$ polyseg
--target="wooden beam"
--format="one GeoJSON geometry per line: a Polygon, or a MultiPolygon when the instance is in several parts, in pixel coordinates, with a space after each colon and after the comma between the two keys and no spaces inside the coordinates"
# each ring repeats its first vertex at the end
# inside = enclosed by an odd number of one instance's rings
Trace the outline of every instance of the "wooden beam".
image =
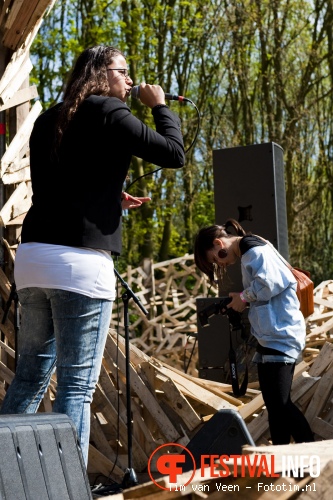
{"type": "MultiPolygon", "coordinates": [[[[132,365],[129,366],[130,372],[131,388],[138,396],[149,412],[156,421],[161,432],[169,442],[176,442],[180,435],[170,420],[161,408],[155,396],[148,389],[132,365]]],[[[112,360],[118,360],[119,368],[123,374],[126,372],[126,360],[124,354],[119,350],[117,351],[117,347],[112,338],[109,336],[106,343],[106,350],[112,360]]]]}
{"type": "Polygon", "coordinates": [[[324,407],[328,396],[331,394],[332,390],[333,364],[322,376],[317,386],[317,388],[313,396],[305,413],[305,415],[311,427],[312,420],[319,415],[321,411],[324,407]]]}
{"type": "Polygon", "coordinates": [[[33,106],[28,115],[19,129],[17,133],[11,142],[1,160],[1,167],[0,174],[1,178],[6,171],[8,167],[18,156],[21,150],[28,141],[35,121],[38,116],[42,110],[41,102],[37,101],[33,106]]]}
{"type": "MultiPolygon", "coordinates": [[[[6,103],[2,105],[0,105],[0,111],[3,111],[12,107],[20,105],[30,100],[38,97],[38,93],[37,86],[34,85],[27,88],[16,91],[16,92],[12,97],[8,99],[6,103]]],[[[2,101],[2,96],[1,99],[2,101]]]]}
{"type": "Polygon", "coordinates": [[[13,8],[5,24],[5,33],[3,39],[3,44],[12,50],[16,50],[29,34],[33,28],[37,20],[34,18],[33,14],[38,4],[39,0],[16,0],[13,5],[13,8]]]}
{"type": "Polygon", "coordinates": [[[25,167],[12,173],[6,172],[2,177],[2,181],[4,185],[18,184],[22,182],[27,182],[31,180],[30,165],[29,165],[25,167]]]}
{"type": "Polygon", "coordinates": [[[22,182],[17,188],[6,202],[2,208],[0,212],[0,225],[6,226],[9,221],[12,217],[13,211],[13,207],[17,205],[27,196],[28,192],[28,188],[25,182],[22,182]]]}
{"type": "Polygon", "coordinates": [[[17,91],[18,91],[29,75],[32,69],[32,63],[29,57],[24,60],[20,61],[20,65],[15,65],[16,69],[15,73],[5,71],[0,83],[0,89],[1,87],[0,96],[0,104],[5,105],[9,99],[11,99],[17,91]]]}
{"type": "Polygon", "coordinates": [[[4,20],[7,15],[8,17],[9,11],[9,7],[12,0],[4,0],[2,8],[0,10],[0,27],[3,23],[3,19],[4,20]]]}
{"type": "Polygon", "coordinates": [[[15,21],[19,13],[23,3],[24,3],[24,0],[16,0],[14,1],[13,1],[6,20],[4,28],[7,30],[11,28],[15,21]]]}
{"type": "Polygon", "coordinates": [[[111,461],[101,453],[93,446],[90,443],[89,447],[88,466],[88,471],[91,466],[105,476],[109,478],[109,475],[112,470],[117,474],[122,475],[122,471],[111,461]]]}

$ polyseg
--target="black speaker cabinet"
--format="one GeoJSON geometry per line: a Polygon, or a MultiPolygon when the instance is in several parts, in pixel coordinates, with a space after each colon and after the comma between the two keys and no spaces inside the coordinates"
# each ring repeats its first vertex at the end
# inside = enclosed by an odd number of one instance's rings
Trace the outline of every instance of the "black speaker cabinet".
{"type": "MultiPolygon", "coordinates": [[[[197,318],[198,344],[198,360],[199,378],[226,383],[228,374],[225,369],[225,365],[228,359],[230,344],[230,330],[228,317],[220,314],[214,314],[207,318],[206,326],[202,324],[202,314],[206,311],[208,316],[223,297],[218,297],[214,298],[200,298],[196,299],[197,318]]],[[[238,346],[245,342],[242,338],[240,332],[232,332],[233,348],[236,350],[238,346]]]]}
{"type": "MultiPolygon", "coordinates": [[[[227,148],[213,151],[215,214],[215,220],[216,224],[222,224],[229,218],[234,218],[243,226],[246,231],[250,231],[267,239],[274,245],[285,258],[289,259],[286,202],[283,157],[283,149],[278,145],[272,142],[241,147],[227,148]]],[[[227,269],[231,282],[226,291],[242,291],[240,265],[236,264],[227,269]]]]}
{"type": "Polygon", "coordinates": [[[220,382],[226,382],[226,374],[224,366],[228,358],[230,342],[229,337],[229,322],[227,317],[220,314],[211,316],[207,325],[202,325],[200,319],[200,314],[207,309],[219,302],[220,298],[196,298],[197,315],[198,349],[199,377],[220,382]]]}
{"type": "MultiPolygon", "coordinates": [[[[242,455],[242,446],[247,445],[256,446],[243,419],[237,411],[230,409],[221,409],[211,418],[206,422],[190,441],[186,447],[192,454],[197,468],[200,467],[202,455],[242,455]]],[[[193,464],[188,454],[184,451],[182,454],[186,454],[186,460],[183,470],[192,470],[193,464]]]]}
{"type": "Polygon", "coordinates": [[[0,416],[0,500],[91,500],[92,496],[81,451],[77,439],[76,432],[73,422],[66,415],[51,413],[40,413],[36,414],[4,415],[0,416]]]}

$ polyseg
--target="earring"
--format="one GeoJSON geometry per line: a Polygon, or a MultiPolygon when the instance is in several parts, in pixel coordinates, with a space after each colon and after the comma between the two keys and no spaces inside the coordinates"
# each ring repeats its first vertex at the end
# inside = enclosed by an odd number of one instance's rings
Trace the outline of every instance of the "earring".
{"type": "Polygon", "coordinates": [[[223,249],[220,249],[218,252],[218,257],[222,259],[227,257],[228,253],[227,250],[223,249]]]}

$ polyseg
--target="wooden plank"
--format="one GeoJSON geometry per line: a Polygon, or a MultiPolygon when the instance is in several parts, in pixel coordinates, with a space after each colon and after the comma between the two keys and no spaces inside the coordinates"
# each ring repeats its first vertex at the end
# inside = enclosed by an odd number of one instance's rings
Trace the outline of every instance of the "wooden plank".
{"type": "Polygon", "coordinates": [[[14,378],[14,374],[1,360],[0,362],[0,378],[4,379],[10,385],[14,378]]]}
{"type": "Polygon", "coordinates": [[[251,401],[245,405],[238,409],[238,410],[240,414],[243,418],[244,420],[248,418],[250,416],[255,413],[257,413],[261,410],[264,405],[264,402],[261,393],[260,393],[251,401]]]}
{"type": "Polygon", "coordinates": [[[320,354],[315,360],[312,365],[309,369],[309,373],[312,377],[316,377],[321,375],[332,362],[333,360],[333,345],[330,343],[326,342],[323,346],[320,352],[320,354]]]}
{"type": "Polygon", "coordinates": [[[114,407],[105,394],[102,388],[98,382],[94,395],[92,405],[92,410],[94,413],[98,413],[102,414],[106,421],[116,429],[119,434],[120,441],[124,443],[124,446],[126,446],[127,440],[127,431],[126,424],[123,420],[118,413],[117,408],[118,407],[114,407]]]}
{"type": "MultiPolygon", "coordinates": [[[[208,379],[195,378],[188,374],[182,373],[173,366],[169,366],[170,369],[175,372],[180,374],[186,378],[195,382],[197,385],[226,400],[230,403],[235,406],[241,407],[244,403],[239,399],[227,393],[228,392],[232,392],[232,385],[206,380],[208,379]]],[[[162,364],[166,367],[166,362],[162,364]]]]}
{"type": "Polygon", "coordinates": [[[15,159],[17,157],[24,146],[28,141],[35,121],[42,109],[41,103],[37,101],[32,108],[19,129],[8,147],[1,160],[1,177],[5,172],[8,167],[15,159]]]}
{"type": "Polygon", "coordinates": [[[243,405],[242,401],[225,393],[228,392],[232,392],[232,386],[229,384],[224,384],[219,382],[211,381],[205,379],[201,379],[197,377],[194,377],[186,373],[182,372],[174,366],[171,366],[153,357],[152,356],[151,361],[156,364],[164,366],[175,373],[182,377],[187,379],[215,394],[224,398],[225,398],[235,405],[243,405]]]}
{"type": "Polygon", "coordinates": [[[7,103],[21,87],[29,76],[33,66],[30,58],[26,58],[25,60],[21,61],[21,65],[16,65],[17,73],[11,74],[10,72],[7,76],[6,71],[1,79],[0,86],[2,87],[0,97],[0,101],[1,105],[6,105],[7,103]],[[9,80],[9,76],[11,77],[9,80]]]}
{"type": "Polygon", "coordinates": [[[99,472],[109,478],[110,473],[112,470],[120,475],[122,474],[122,471],[111,461],[101,453],[93,446],[90,443],[89,447],[88,466],[88,472],[91,464],[93,464],[94,469],[99,471],[99,472]]]}
{"type": "MultiPolygon", "coordinates": [[[[179,433],[174,427],[172,423],[162,410],[159,405],[156,399],[147,388],[144,383],[135,370],[132,365],[129,366],[130,371],[131,389],[134,390],[145,406],[157,423],[162,433],[169,442],[176,442],[180,437],[179,433]]],[[[125,356],[120,349],[117,350],[116,345],[111,337],[109,336],[106,343],[106,350],[113,360],[119,359],[118,360],[119,367],[122,373],[126,373],[126,363],[125,356]]]]}
{"type": "Polygon", "coordinates": [[[12,3],[12,4],[8,14],[7,17],[4,27],[5,30],[8,30],[14,24],[15,20],[16,19],[25,0],[17,0],[13,2],[12,3]]]}
{"type": "Polygon", "coordinates": [[[332,488],[333,466],[333,461],[329,461],[322,470],[319,478],[313,478],[309,484],[309,488],[305,490],[305,492],[301,494],[303,500],[331,500],[332,496],[332,488]]]}
{"type": "Polygon", "coordinates": [[[309,318],[308,325],[310,325],[310,323],[314,323],[328,318],[332,317],[333,313],[333,310],[330,310],[332,311],[317,313],[313,313],[309,318]]]}
{"type": "Polygon", "coordinates": [[[5,343],[1,340],[0,341],[0,348],[2,349],[13,358],[15,358],[15,352],[9,345],[5,343]]]}
{"type": "Polygon", "coordinates": [[[147,455],[150,456],[157,447],[161,445],[165,441],[162,439],[160,439],[161,434],[160,433],[157,425],[153,420],[150,414],[147,410],[134,400],[133,399],[131,406],[133,418],[133,434],[136,438],[147,455]],[[156,437],[156,428],[160,434],[156,437]]]}
{"type": "Polygon", "coordinates": [[[326,298],[320,298],[315,296],[314,299],[315,304],[324,306],[324,307],[329,309],[333,309],[333,302],[332,298],[328,298],[331,296],[329,296],[326,298]]]}
{"type": "MultiPolygon", "coordinates": [[[[122,420],[127,423],[127,412],[125,404],[123,403],[126,393],[126,388],[125,384],[119,376],[117,380],[117,372],[111,359],[108,364],[108,355],[106,352],[103,364],[108,366],[102,366],[101,374],[99,380],[100,385],[102,386],[103,390],[112,403],[115,408],[118,408],[119,415],[122,420]],[[118,397],[118,392],[111,380],[106,367],[109,367],[115,379],[118,383],[120,392],[122,393],[122,397],[118,397]]],[[[133,426],[132,430],[134,438],[135,438],[148,457],[156,448],[160,443],[155,440],[151,432],[151,427],[148,423],[146,417],[143,420],[142,413],[142,409],[133,398],[131,404],[133,426]]]]}
{"type": "Polygon", "coordinates": [[[23,168],[12,173],[10,173],[6,172],[2,177],[2,181],[4,185],[18,184],[22,182],[26,182],[31,181],[30,165],[26,166],[28,167],[23,168]]]}
{"type": "Polygon", "coordinates": [[[10,221],[7,221],[7,223],[14,219],[15,220],[16,219],[23,214],[26,214],[27,212],[31,206],[32,202],[32,194],[31,185],[32,184],[28,183],[27,188],[27,192],[26,196],[13,206],[13,208],[10,221]]]}
{"type": "Polygon", "coordinates": [[[24,213],[19,216],[15,218],[14,218],[7,222],[7,227],[11,225],[17,225],[19,226],[23,224],[23,221],[26,215],[26,213],[24,213]]]}
{"type": "Polygon", "coordinates": [[[3,23],[4,18],[8,16],[9,12],[9,10],[7,13],[7,10],[9,7],[12,0],[4,0],[2,8],[0,10],[0,25],[4,24],[3,23]]]}
{"type": "Polygon", "coordinates": [[[183,395],[171,379],[169,379],[161,385],[161,389],[164,393],[167,399],[169,405],[180,417],[190,431],[194,430],[197,427],[202,423],[202,419],[200,417],[195,411],[188,401],[183,395]]]}
{"type": "Polygon", "coordinates": [[[325,405],[328,397],[331,394],[332,388],[333,364],[322,376],[317,386],[317,388],[313,396],[305,413],[305,415],[311,427],[312,421],[321,411],[325,405]]]}
{"type": "MultiPolygon", "coordinates": [[[[32,15],[37,5],[39,0],[15,0],[19,3],[21,3],[19,10],[14,13],[14,16],[9,16],[7,22],[5,26],[5,33],[3,39],[3,44],[10,49],[15,50],[19,47],[21,39],[23,43],[25,38],[29,33],[35,23],[31,21],[32,15]],[[10,18],[10,23],[8,22],[10,18]]],[[[15,7],[16,2],[14,2],[15,7]]]]}
{"type": "Polygon", "coordinates": [[[323,439],[333,439],[333,425],[318,417],[315,417],[312,421],[312,423],[311,428],[314,433],[318,435],[323,439]]]}
{"type": "Polygon", "coordinates": [[[307,333],[306,339],[310,339],[316,336],[326,332],[333,327],[333,318],[330,318],[329,320],[323,323],[323,324],[311,329],[311,331],[308,335],[307,333]]]}
{"type": "MultiPolygon", "coordinates": [[[[307,362],[303,361],[300,361],[302,362],[296,364],[294,374],[293,381],[302,375],[304,371],[308,371],[309,369],[309,365],[307,362]]],[[[313,374],[312,376],[314,376],[313,374]]]]}
{"type": "Polygon", "coordinates": [[[11,289],[11,284],[8,278],[0,266],[0,292],[2,297],[4,301],[7,301],[9,297],[11,289]]]}
{"type": "Polygon", "coordinates": [[[238,409],[222,397],[217,396],[206,389],[203,388],[192,382],[186,378],[181,376],[170,369],[163,366],[159,366],[156,364],[154,364],[156,370],[161,373],[172,379],[180,391],[186,396],[191,396],[191,398],[200,402],[204,402],[206,407],[211,409],[212,413],[221,409],[238,409]]]}
{"type": "Polygon", "coordinates": [[[299,397],[297,401],[297,405],[301,410],[304,413],[307,407],[317,388],[317,384],[315,384],[309,389],[301,396],[299,397]]]}
{"type": "Polygon", "coordinates": [[[6,226],[8,222],[12,219],[13,209],[14,206],[19,204],[28,194],[28,188],[25,182],[21,182],[16,189],[8,199],[2,208],[0,212],[0,225],[6,226]]]}
{"type": "Polygon", "coordinates": [[[38,97],[38,93],[37,86],[33,85],[33,86],[16,91],[4,104],[0,105],[0,111],[3,111],[12,107],[20,105],[33,99],[37,97],[38,97]]]}
{"type": "Polygon", "coordinates": [[[11,163],[9,167],[7,168],[6,173],[8,174],[12,174],[17,172],[20,170],[30,166],[30,158],[28,155],[27,157],[23,157],[20,159],[11,163]]]}
{"type": "MultiPolygon", "coordinates": [[[[130,353],[131,363],[135,366],[145,361],[150,361],[150,357],[148,356],[138,348],[134,345],[131,343],[130,349],[130,353]]],[[[119,347],[124,354],[125,352],[125,338],[122,336],[117,334],[117,332],[110,330],[109,335],[113,340],[114,343],[119,346],[119,347]]]]}
{"type": "Polygon", "coordinates": [[[320,377],[311,377],[307,372],[303,372],[301,376],[294,380],[292,385],[291,396],[291,397],[294,403],[295,402],[300,398],[308,391],[313,387],[311,386],[318,384],[320,380],[320,377]]]}
{"type": "MultiPolygon", "coordinates": [[[[27,57],[28,51],[24,51],[20,50],[12,54],[10,62],[7,65],[3,74],[0,79],[0,104],[4,104],[5,100],[2,97],[2,95],[7,86],[9,85],[11,80],[15,78],[15,74],[19,72],[22,65],[27,57]]],[[[15,92],[14,90],[11,95],[6,97],[9,99],[15,92]]],[[[19,86],[15,89],[18,90],[19,86]]]]}
{"type": "MultiPolygon", "coordinates": [[[[118,419],[118,414],[116,410],[103,392],[99,384],[97,384],[96,390],[94,394],[93,403],[93,408],[96,408],[103,414],[107,421],[112,422],[116,429],[118,428],[119,432],[120,440],[123,446],[127,447],[127,439],[128,433],[126,424],[121,420],[123,419],[118,419]]],[[[133,436],[132,443],[133,441],[133,461],[135,464],[135,468],[142,471],[146,467],[148,460],[148,458],[133,436]]]]}
{"type": "Polygon", "coordinates": [[[109,400],[115,408],[119,406],[119,413],[122,417],[125,423],[126,419],[126,407],[122,401],[119,397],[119,393],[117,389],[114,385],[105,367],[103,362],[100,373],[99,379],[99,383],[102,387],[103,391],[109,400]],[[123,417],[125,414],[125,420],[123,417]]]}
{"type": "Polygon", "coordinates": [[[25,28],[22,32],[20,38],[16,40],[15,47],[18,47],[26,43],[27,39],[29,39],[32,33],[35,39],[36,26],[39,31],[39,27],[43,19],[48,13],[50,11],[57,0],[37,0],[37,3],[27,24],[25,28]]]}
{"type": "Polygon", "coordinates": [[[8,317],[3,325],[2,321],[4,312],[0,307],[0,329],[1,331],[6,337],[11,344],[11,345],[15,347],[15,332],[13,323],[10,321],[8,317]]]}
{"type": "MultiPolygon", "coordinates": [[[[184,498],[196,498],[191,495],[188,497],[186,491],[181,492],[179,491],[173,491],[170,487],[169,476],[165,476],[155,480],[155,484],[151,481],[143,484],[135,486],[123,492],[125,499],[132,500],[136,499],[145,500],[174,500],[184,498]],[[162,487],[160,489],[157,485],[162,487]]],[[[177,483],[182,484],[186,484],[190,479],[193,473],[192,471],[181,474],[177,478],[177,483]]],[[[191,484],[199,480],[207,480],[207,475],[205,474],[204,478],[201,478],[200,471],[197,471],[191,484]]],[[[206,499],[206,495],[201,497],[206,499]]]]}
{"type": "MultiPolygon", "coordinates": [[[[131,407],[133,418],[133,434],[147,455],[149,455],[162,443],[157,441],[153,435],[158,427],[154,420],[148,412],[145,412],[145,408],[143,407],[132,398],[131,407]],[[144,435],[144,442],[140,441],[144,435]],[[141,435],[138,435],[139,431],[141,435]]],[[[104,362],[110,370],[118,384],[118,387],[124,398],[126,394],[126,386],[117,372],[118,368],[114,364],[108,353],[105,350],[104,362]]],[[[120,414],[125,422],[127,419],[126,409],[120,398],[119,409],[120,414]]],[[[104,384],[102,388],[105,388],[104,384]]]]}
{"type": "Polygon", "coordinates": [[[115,467],[114,472],[116,474],[121,475],[123,471],[119,468],[119,464],[125,471],[127,462],[124,457],[118,454],[113,450],[105,436],[105,435],[98,420],[94,414],[92,414],[91,419],[91,425],[90,442],[93,442],[96,449],[109,460],[114,463],[118,463],[115,467]]]}
{"type": "Polygon", "coordinates": [[[2,385],[0,385],[0,400],[3,400],[5,398],[6,392],[4,389],[4,386],[2,385]]]}

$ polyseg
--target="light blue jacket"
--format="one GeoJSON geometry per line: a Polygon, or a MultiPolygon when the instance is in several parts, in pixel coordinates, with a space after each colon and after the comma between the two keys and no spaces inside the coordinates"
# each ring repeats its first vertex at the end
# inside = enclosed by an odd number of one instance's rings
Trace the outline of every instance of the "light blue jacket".
{"type": "Polygon", "coordinates": [[[250,303],[249,316],[251,331],[261,346],[272,348],[280,351],[296,360],[305,345],[305,336],[306,332],[304,318],[299,308],[299,303],[296,293],[297,283],[291,272],[268,243],[267,245],[251,247],[241,258],[242,277],[244,289],[243,296],[250,303]]]}

